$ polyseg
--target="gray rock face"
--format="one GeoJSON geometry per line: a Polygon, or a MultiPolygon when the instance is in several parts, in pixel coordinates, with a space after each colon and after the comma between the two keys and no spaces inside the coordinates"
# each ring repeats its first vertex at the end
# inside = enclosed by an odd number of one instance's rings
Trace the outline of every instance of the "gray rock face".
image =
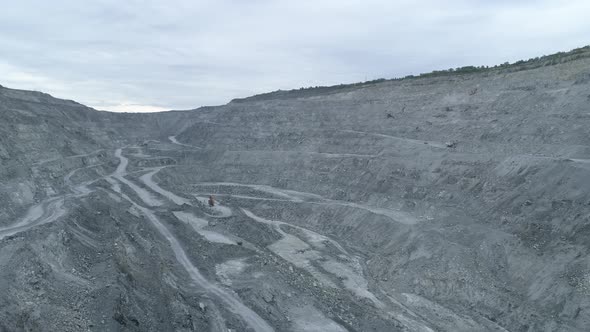
{"type": "Polygon", "coordinates": [[[347,87],[268,94],[192,111],[155,114],[119,114],[98,112],[73,102],[55,99],[43,93],[0,89],[0,331],[585,331],[590,324],[590,79],[590,59],[585,52],[545,66],[378,82],[347,87]],[[215,195],[215,206],[208,206],[209,195],[215,195]]]}

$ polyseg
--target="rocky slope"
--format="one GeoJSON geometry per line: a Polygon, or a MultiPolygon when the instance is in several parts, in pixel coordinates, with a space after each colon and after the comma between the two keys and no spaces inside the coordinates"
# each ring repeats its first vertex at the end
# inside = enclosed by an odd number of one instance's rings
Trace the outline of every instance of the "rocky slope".
{"type": "Polygon", "coordinates": [[[155,114],[119,114],[98,112],[73,102],[55,99],[43,93],[0,89],[0,331],[274,331],[583,331],[590,323],[590,176],[590,49],[508,67],[337,87],[274,93],[234,101],[224,106],[155,114]],[[212,208],[207,205],[207,196],[214,193],[219,204],[212,208]]]}

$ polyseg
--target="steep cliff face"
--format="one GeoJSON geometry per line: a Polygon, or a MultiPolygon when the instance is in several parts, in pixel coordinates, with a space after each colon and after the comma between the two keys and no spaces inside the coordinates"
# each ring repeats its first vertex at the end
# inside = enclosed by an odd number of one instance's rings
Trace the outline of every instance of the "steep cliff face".
{"type": "Polygon", "coordinates": [[[274,93],[234,101],[224,106],[157,114],[117,114],[95,111],[73,102],[55,99],[45,94],[0,88],[0,202],[0,330],[160,330],[353,331],[469,331],[482,330],[537,331],[583,331],[590,323],[590,227],[590,59],[583,50],[509,68],[300,91],[274,93]],[[216,203],[212,208],[206,200],[213,193],[216,203]]]}
{"type": "Polygon", "coordinates": [[[365,255],[368,271],[379,289],[401,295],[432,317],[436,316],[436,304],[460,314],[490,320],[510,330],[582,329],[588,322],[588,234],[586,225],[590,219],[590,189],[588,175],[590,168],[590,87],[588,78],[590,59],[581,59],[560,65],[507,73],[460,75],[379,83],[345,92],[301,98],[256,98],[235,103],[201,114],[203,121],[178,136],[182,142],[222,152],[200,166],[208,171],[194,174],[195,181],[253,183],[319,194],[329,199],[399,211],[399,216],[392,218],[342,205],[302,212],[299,206],[289,210],[281,206],[272,210],[284,220],[335,235],[365,255]]]}

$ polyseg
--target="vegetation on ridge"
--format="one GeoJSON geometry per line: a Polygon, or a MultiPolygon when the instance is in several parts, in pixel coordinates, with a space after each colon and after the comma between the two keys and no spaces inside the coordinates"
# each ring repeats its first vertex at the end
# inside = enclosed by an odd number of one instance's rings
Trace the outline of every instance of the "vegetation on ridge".
{"type": "Polygon", "coordinates": [[[533,69],[542,67],[555,65],[583,58],[590,58],[590,46],[583,47],[574,49],[568,52],[559,52],[554,54],[533,58],[526,60],[520,60],[513,63],[506,62],[502,64],[493,66],[467,66],[456,68],[450,68],[446,70],[436,70],[428,73],[424,73],[417,75],[409,75],[404,77],[388,79],[383,78],[350,84],[342,84],[331,86],[313,86],[290,90],[277,90],[272,92],[255,95],[250,97],[232,99],[232,103],[248,102],[260,100],[310,97],[325,94],[340,92],[344,90],[351,90],[384,82],[391,81],[399,81],[418,78],[449,76],[477,73],[507,73],[533,69]]]}

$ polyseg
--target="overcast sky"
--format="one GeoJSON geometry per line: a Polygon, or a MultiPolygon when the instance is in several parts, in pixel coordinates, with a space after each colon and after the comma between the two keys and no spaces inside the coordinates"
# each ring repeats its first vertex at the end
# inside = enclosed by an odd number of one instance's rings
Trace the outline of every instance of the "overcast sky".
{"type": "Polygon", "coordinates": [[[491,65],[563,51],[590,44],[590,1],[586,0],[301,0],[176,0],[142,1],[137,0],[47,1],[19,0],[0,5],[0,84],[7,87],[45,91],[57,97],[71,99],[99,109],[118,111],[148,111],[195,108],[199,106],[224,104],[233,98],[281,89],[355,82],[384,77],[389,78],[467,65],[491,65]]]}

